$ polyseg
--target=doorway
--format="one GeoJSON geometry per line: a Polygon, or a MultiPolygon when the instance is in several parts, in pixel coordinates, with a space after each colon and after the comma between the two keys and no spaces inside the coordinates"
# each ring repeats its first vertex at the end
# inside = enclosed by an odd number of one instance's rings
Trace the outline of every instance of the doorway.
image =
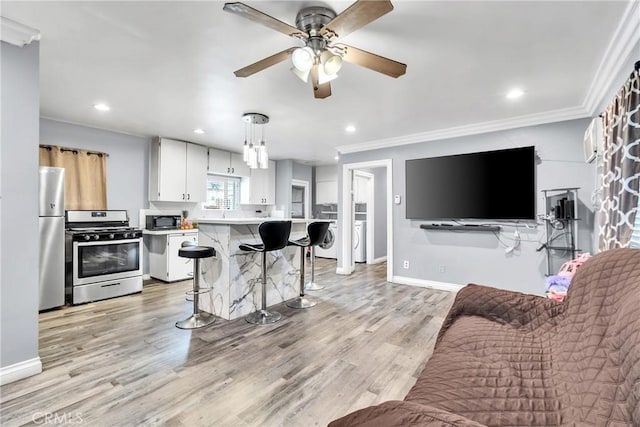
{"type": "MultiPolygon", "coordinates": [[[[387,281],[391,282],[393,275],[393,207],[392,184],[392,159],[384,159],[375,161],[358,163],[344,164],[342,169],[342,196],[340,209],[342,214],[341,219],[342,250],[337,271],[338,274],[351,274],[355,268],[353,248],[354,244],[354,230],[356,218],[356,182],[360,182],[355,177],[361,175],[361,170],[369,170],[373,168],[384,168],[386,175],[386,195],[383,208],[386,207],[386,245],[387,281]]],[[[372,209],[367,208],[367,222],[373,222],[375,218],[375,211],[373,207],[376,199],[368,199],[367,203],[372,209]]],[[[375,258],[373,249],[374,237],[367,244],[367,261],[374,262],[375,258]]],[[[373,198],[376,191],[371,179],[369,196],[373,198]]],[[[375,226],[371,225],[372,236],[375,236],[375,226]]],[[[369,225],[366,232],[369,237],[369,225]]]]}
{"type": "Polygon", "coordinates": [[[290,218],[310,219],[311,215],[309,183],[310,182],[302,180],[292,179],[291,184],[290,218]]]}

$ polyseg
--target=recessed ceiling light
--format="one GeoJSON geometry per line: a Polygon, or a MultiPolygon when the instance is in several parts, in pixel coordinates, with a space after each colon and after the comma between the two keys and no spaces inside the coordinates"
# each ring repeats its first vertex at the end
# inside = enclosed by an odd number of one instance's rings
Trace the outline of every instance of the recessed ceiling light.
{"type": "Polygon", "coordinates": [[[508,92],[506,96],[509,99],[515,99],[520,97],[524,95],[524,91],[522,89],[516,88],[508,92]]]}
{"type": "Polygon", "coordinates": [[[198,128],[196,129],[194,129],[193,132],[197,134],[203,134],[206,132],[202,129],[198,128]]]}
{"type": "Polygon", "coordinates": [[[338,155],[337,154],[334,158],[336,161],[339,160],[340,156],[338,155]]]}
{"type": "Polygon", "coordinates": [[[97,103],[96,105],[95,103],[93,107],[97,110],[102,111],[109,111],[110,109],[111,108],[107,105],[103,103],[97,103]]]}
{"type": "Polygon", "coordinates": [[[349,133],[352,133],[356,131],[356,127],[353,125],[348,125],[347,127],[346,125],[345,131],[349,133]]]}

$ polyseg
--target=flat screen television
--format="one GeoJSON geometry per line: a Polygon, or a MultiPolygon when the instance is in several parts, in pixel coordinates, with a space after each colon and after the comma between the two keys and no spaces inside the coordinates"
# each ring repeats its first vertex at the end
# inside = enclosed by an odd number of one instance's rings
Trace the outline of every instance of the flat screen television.
{"type": "Polygon", "coordinates": [[[535,146],[439,157],[406,160],[406,219],[425,220],[477,219],[486,220],[531,220],[536,219],[535,146]]]}

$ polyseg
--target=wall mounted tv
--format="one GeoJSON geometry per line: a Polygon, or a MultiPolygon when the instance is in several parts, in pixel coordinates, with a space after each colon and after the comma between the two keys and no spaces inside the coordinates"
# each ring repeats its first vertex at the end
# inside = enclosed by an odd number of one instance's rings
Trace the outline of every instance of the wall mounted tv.
{"type": "Polygon", "coordinates": [[[520,148],[429,158],[406,160],[406,219],[422,220],[481,219],[504,220],[533,220],[536,216],[535,202],[536,198],[535,167],[536,161],[535,146],[520,148]]]}

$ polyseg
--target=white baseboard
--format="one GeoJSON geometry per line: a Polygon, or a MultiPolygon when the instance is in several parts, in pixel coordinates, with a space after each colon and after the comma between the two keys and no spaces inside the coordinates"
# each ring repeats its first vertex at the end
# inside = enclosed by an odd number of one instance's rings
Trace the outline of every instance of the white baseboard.
{"type": "Polygon", "coordinates": [[[383,256],[383,257],[376,258],[369,264],[377,264],[382,263],[387,261],[387,256],[383,256]]]}
{"type": "Polygon", "coordinates": [[[413,286],[429,288],[433,289],[453,292],[457,292],[465,286],[462,285],[450,283],[419,279],[400,276],[393,276],[393,283],[413,286]]]}
{"type": "Polygon", "coordinates": [[[151,278],[150,274],[143,274],[142,278],[146,281],[146,280],[150,280],[151,278]]]}
{"type": "Polygon", "coordinates": [[[4,385],[25,378],[38,374],[42,372],[42,365],[40,358],[35,358],[16,363],[15,364],[0,368],[0,385],[4,385]]]}

